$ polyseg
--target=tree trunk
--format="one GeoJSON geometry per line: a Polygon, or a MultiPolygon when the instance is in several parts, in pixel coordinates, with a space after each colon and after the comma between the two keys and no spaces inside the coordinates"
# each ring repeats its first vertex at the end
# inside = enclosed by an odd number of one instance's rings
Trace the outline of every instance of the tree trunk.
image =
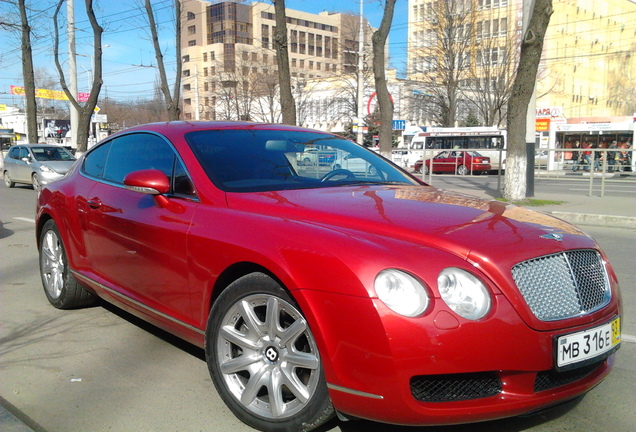
{"type": "MultiPolygon", "coordinates": [[[[145,0],[145,6],[146,12],[149,22],[150,31],[160,76],[160,88],[164,97],[169,120],[174,121],[179,120],[180,116],[180,109],[179,105],[181,81],[182,70],[181,51],[181,4],[179,0],[174,0],[176,29],[175,34],[176,62],[177,68],[175,76],[175,81],[173,89],[173,94],[171,94],[160,44],[157,27],[152,6],[150,0],[145,0]]],[[[194,109],[199,109],[199,106],[194,109]]]]}
{"type": "Polygon", "coordinates": [[[387,87],[387,82],[385,72],[385,51],[386,41],[390,30],[393,17],[396,0],[386,0],[383,17],[379,29],[374,32],[372,37],[373,47],[373,67],[376,91],[380,116],[379,144],[380,152],[385,156],[390,158],[392,147],[392,138],[393,102],[387,87]]]}
{"type": "Polygon", "coordinates": [[[296,125],[296,108],[291,86],[291,78],[287,38],[286,13],[285,0],[272,0],[275,7],[276,23],[276,27],[273,40],[277,55],[277,59],[280,91],[280,98],[282,117],[282,123],[290,125],[296,125]]]}
{"type": "Polygon", "coordinates": [[[552,0],[535,0],[534,6],[527,30],[522,41],[518,68],[508,105],[507,121],[508,143],[506,158],[506,170],[504,184],[504,198],[513,201],[519,201],[525,199],[527,186],[526,177],[527,160],[526,153],[526,135],[528,108],[534,90],[538,68],[541,58],[544,38],[552,12],[552,0]]]}
{"type": "Polygon", "coordinates": [[[22,67],[26,101],[27,137],[28,142],[33,143],[38,143],[38,136],[37,105],[35,94],[35,82],[33,62],[31,40],[30,36],[31,32],[26,9],[25,0],[19,0],[18,4],[21,18],[21,35],[22,67]]]}

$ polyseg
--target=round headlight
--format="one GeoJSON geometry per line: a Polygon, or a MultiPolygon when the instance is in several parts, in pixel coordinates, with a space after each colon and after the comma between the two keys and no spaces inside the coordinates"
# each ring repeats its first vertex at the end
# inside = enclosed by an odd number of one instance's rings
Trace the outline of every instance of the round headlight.
{"type": "Polygon", "coordinates": [[[424,312],[428,306],[429,300],[426,290],[415,278],[404,272],[393,269],[388,269],[379,273],[375,280],[375,290],[380,300],[395,312],[401,315],[409,317],[414,317],[424,312]]]}
{"type": "Polygon", "coordinates": [[[438,278],[438,288],[441,296],[445,303],[456,313],[464,318],[471,320],[477,320],[484,317],[489,311],[491,306],[491,300],[489,292],[481,281],[476,277],[467,271],[457,268],[447,268],[441,272],[438,278]]]}

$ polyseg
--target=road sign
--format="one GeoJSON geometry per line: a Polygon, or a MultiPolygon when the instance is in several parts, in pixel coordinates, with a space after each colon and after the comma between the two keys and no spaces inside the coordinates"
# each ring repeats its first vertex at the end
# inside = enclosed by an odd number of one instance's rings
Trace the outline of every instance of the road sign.
{"type": "Polygon", "coordinates": [[[406,120],[393,120],[392,123],[392,129],[395,130],[405,130],[406,126],[406,120]]]}

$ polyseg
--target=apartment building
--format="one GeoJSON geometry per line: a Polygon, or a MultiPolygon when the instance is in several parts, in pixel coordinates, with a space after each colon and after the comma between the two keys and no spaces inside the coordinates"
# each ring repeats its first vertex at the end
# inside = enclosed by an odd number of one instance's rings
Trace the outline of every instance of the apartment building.
{"type": "MultiPolygon", "coordinates": [[[[279,122],[277,60],[273,41],[276,24],[274,6],[268,2],[239,3],[234,1],[214,2],[199,0],[182,0],[183,118],[187,120],[246,120],[279,122]]],[[[297,95],[307,94],[309,83],[331,79],[335,77],[357,72],[359,16],[326,12],[315,14],[286,9],[287,27],[292,85],[297,95]]],[[[365,36],[366,45],[371,46],[371,29],[365,20],[366,29],[365,36]]]]}
{"type": "MultiPolygon", "coordinates": [[[[543,55],[537,79],[537,107],[558,107],[565,117],[618,116],[631,114],[636,111],[636,4],[633,0],[609,0],[602,2],[591,0],[554,0],[552,17],[544,42],[543,55]]],[[[436,86],[456,84],[463,99],[478,103],[487,94],[489,100],[500,100],[506,96],[512,83],[513,70],[518,58],[523,18],[523,0],[461,0],[453,2],[440,0],[409,0],[409,37],[408,77],[423,83],[427,91],[434,91],[436,86]],[[454,12],[443,8],[453,4],[454,12]]],[[[496,124],[496,118],[488,118],[487,110],[473,103],[472,110],[489,124],[496,124]]],[[[504,118],[501,110],[498,119],[504,118]]]]}

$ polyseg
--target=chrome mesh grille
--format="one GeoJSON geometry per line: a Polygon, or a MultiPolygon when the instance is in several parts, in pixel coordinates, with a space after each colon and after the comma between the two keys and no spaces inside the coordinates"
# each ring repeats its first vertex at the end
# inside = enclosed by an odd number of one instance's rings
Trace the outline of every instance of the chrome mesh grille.
{"type": "Polygon", "coordinates": [[[606,305],[610,299],[610,289],[605,267],[599,252],[592,250],[573,250],[529,260],[515,265],[512,270],[513,277],[526,302],[535,316],[542,321],[553,321],[590,313],[606,305]]]}

